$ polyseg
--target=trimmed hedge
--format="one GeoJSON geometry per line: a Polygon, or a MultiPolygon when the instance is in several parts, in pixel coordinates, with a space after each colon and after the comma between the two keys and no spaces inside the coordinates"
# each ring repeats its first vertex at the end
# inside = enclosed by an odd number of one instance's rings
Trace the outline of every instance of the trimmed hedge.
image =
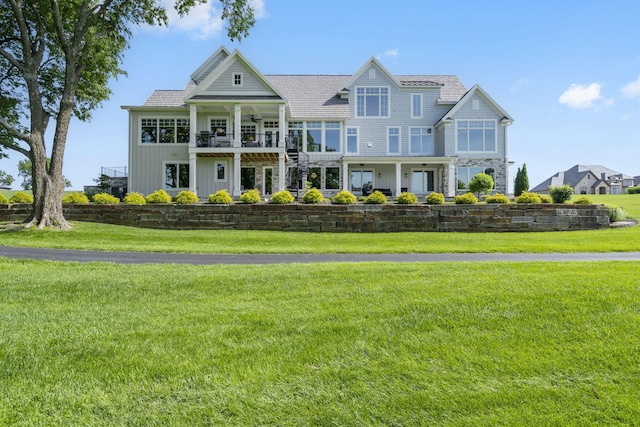
{"type": "Polygon", "coordinates": [[[20,203],[31,204],[35,201],[34,200],[32,195],[24,192],[18,192],[14,193],[9,200],[10,203],[20,203]]]}
{"type": "Polygon", "coordinates": [[[193,204],[198,202],[199,200],[197,196],[194,192],[184,190],[186,191],[180,191],[173,199],[174,202],[178,204],[193,204]]]}
{"type": "Polygon", "coordinates": [[[539,195],[536,193],[523,191],[521,195],[515,198],[515,203],[522,204],[537,204],[541,203],[541,199],[539,195]]]}
{"type": "Polygon", "coordinates": [[[253,189],[247,191],[240,196],[239,200],[241,203],[252,204],[258,203],[261,201],[260,197],[260,193],[257,189],[253,189]]]}
{"type": "Polygon", "coordinates": [[[368,196],[367,197],[364,202],[366,204],[384,204],[388,201],[386,197],[382,192],[378,191],[375,191],[368,196]]]}
{"type": "Polygon", "coordinates": [[[230,204],[234,201],[226,189],[222,189],[213,194],[210,194],[208,198],[209,203],[216,204],[230,204]]]}
{"type": "Polygon", "coordinates": [[[506,204],[510,203],[510,202],[509,198],[505,195],[500,193],[497,193],[490,196],[488,196],[485,200],[485,202],[491,204],[506,204]]]}
{"type": "Polygon", "coordinates": [[[120,199],[108,193],[104,193],[99,193],[94,195],[92,198],[92,202],[96,204],[102,204],[109,205],[116,204],[120,203],[120,199]]]}
{"type": "Polygon", "coordinates": [[[147,203],[152,204],[172,203],[171,202],[171,196],[164,190],[160,190],[148,195],[145,199],[147,203]]]}
{"type": "Polygon", "coordinates": [[[90,202],[89,199],[85,193],[81,192],[74,192],[76,193],[72,193],[65,195],[62,199],[62,203],[65,204],[87,204],[90,202]]]}
{"type": "Polygon", "coordinates": [[[476,204],[478,201],[477,197],[473,194],[473,193],[469,192],[456,196],[454,199],[454,203],[457,204],[476,204]]]}
{"type": "Polygon", "coordinates": [[[332,203],[340,205],[347,205],[354,204],[357,200],[356,196],[347,190],[342,190],[332,199],[332,203]]]}
{"type": "Polygon", "coordinates": [[[417,199],[416,195],[410,192],[402,192],[398,197],[396,201],[397,201],[398,204],[415,204],[417,203],[417,199]]]}
{"type": "Polygon", "coordinates": [[[322,193],[316,188],[311,188],[304,194],[303,199],[302,199],[304,203],[309,204],[319,204],[323,202],[324,201],[324,197],[322,193]]]}
{"type": "Polygon", "coordinates": [[[271,203],[276,204],[288,204],[292,203],[296,200],[288,190],[283,190],[273,194],[271,198],[271,203]]]}
{"type": "Polygon", "coordinates": [[[141,205],[146,204],[146,202],[145,198],[142,193],[135,192],[131,192],[126,195],[123,200],[123,203],[129,205],[141,205]]]}
{"type": "Polygon", "coordinates": [[[445,198],[443,194],[442,193],[432,192],[425,199],[425,203],[428,204],[433,205],[444,204],[445,200],[445,198]]]}

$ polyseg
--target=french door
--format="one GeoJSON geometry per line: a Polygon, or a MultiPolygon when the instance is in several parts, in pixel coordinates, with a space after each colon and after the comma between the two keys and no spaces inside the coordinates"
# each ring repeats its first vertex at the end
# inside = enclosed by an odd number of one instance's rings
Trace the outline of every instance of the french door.
{"type": "Polygon", "coordinates": [[[434,171],[428,170],[412,170],[411,188],[411,192],[415,194],[426,194],[430,192],[434,191],[434,171]]]}
{"type": "Polygon", "coordinates": [[[351,193],[362,192],[362,195],[368,194],[372,191],[373,185],[373,171],[369,170],[352,170],[350,182],[351,182],[351,193]]]}

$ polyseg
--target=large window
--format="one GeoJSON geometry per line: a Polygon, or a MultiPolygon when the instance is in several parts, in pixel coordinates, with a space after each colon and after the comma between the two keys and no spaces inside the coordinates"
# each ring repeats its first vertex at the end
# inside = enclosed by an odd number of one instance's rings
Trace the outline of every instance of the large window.
{"type": "Polygon", "coordinates": [[[354,127],[348,127],[347,130],[347,154],[358,154],[358,128],[354,127]]]}
{"type": "Polygon", "coordinates": [[[303,122],[288,122],[288,129],[289,145],[286,149],[296,149],[302,152],[303,136],[303,122]]]}
{"type": "Polygon", "coordinates": [[[484,173],[489,175],[493,178],[495,183],[495,169],[491,168],[479,167],[458,167],[457,170],[458,179],[457,188],[460,189],[469,189],[469,184],[473,177],[479,173],[484,173]]]}
{"type": "Polygon", "coordinates": [[[321,168],[319,167],[313,167],[309,169],[308,181],[309,181],[311,185],[311,188],[321,189],[322,180],[321,173],[321,168]]]}
{"type": "Polygon", "coordinates": [[[416,194],[425,194],[434,191],[434,171],[428,170],[413,170],[411,177],[411,191],[416,194]]]}
{"type": "Polygon", "coordinates": [[[144,144],[155,143],[189,143],[190,122],[189,119],[177,118],[142,118],[140,121],[140,142],[144,144]]]}
{"type": "Polygon", "coordinates": [[[325,122],[325,152],[340,152],[340,122],[325,122]]]}
{"type": "Polygon", "coordinates": [[[325,188],[329,190],[335,189],[339,189],[340,177],[340,169],[337,167],[327,167],[325,170],[326,177],[325,180],[325,188]]]}
{"type": "Polygon", "coordinates": [[[241,167],[241,186],[243,191],[250,190],[256,188],[255,175],[255,167],[241,167]]]}
{"type": "Polygon", "coordinates": [[[307,152],[321,152],[322,128],[322,122],[307,122],[307,152]]]}
{"type": "Polygon", "coordinates": [[[410,148],[411,154],[433,155],[435,154],[433,138],[432,129],[428,127],[411,127],[410,130],[410,148]]]}
{"type": "Polygon", "coordinates": [[[165,189],[189,189],[189,163],[179,163],[165,163],[165,189]]]}
{"type": "Polygon", "coordinates": [[[468,121],[457,121],[457,152],[492,152],[496,151],[496,121],[486,121],[470,120],[468,121]]]}
{"type": "Polygon", "coordinates": [[[369,170],[352,170],[350,174],[351,176],[351,192],[356,193],[367,194],[371,192],[373,188],[373,171],[369,170]]]}
{"type": "Polygon", "coordinates": [[[356,90],[356,102],[357,110],[356,115],[359,117],[388,117],[389,113],[389,89],[385,87],[358,87],[356,90]]]}
{"type": "Polygon", "coordinates": [[[226,136],[227,128],[227,119],[220,118],[210,119],[210,128],[211,134],[219,137],[226,136]]]}
{"type": "Polygon", "coordinates": [[[400,154],[400,128],[396,127],[388,127],[387,130],[388,154],[400,154]]]}
{"type": "Polygon", "coordinates": [[[411,105],[412,110],[411,117],[414,118],[421,118],[422,116],[422,95],[420,94],[412,94],[411,99],[412,104],[411,105]]]}

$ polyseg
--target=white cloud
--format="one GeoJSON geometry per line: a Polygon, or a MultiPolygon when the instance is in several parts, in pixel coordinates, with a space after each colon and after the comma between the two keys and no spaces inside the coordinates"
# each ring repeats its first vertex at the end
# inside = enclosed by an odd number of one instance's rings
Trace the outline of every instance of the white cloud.
{"type": "Polygon", "coordinates": [[[376,56],[378,59],[387,58],[395,58],[399,55],[399,51],[398,48],[394,48],[386,51],[383,53],[376,56]]]}
{"type": "Polygon", "coordinates": [[[640,77],[638,77],[635,81],[628,84],[621,89],[624,96],[630,98],[632,98],[640,96],[640,77]]]}
{"type": "MultiPolygon", "coordinates": [[[[595,102],[601,99],[602,97],[600,93],[601,87],[599,83],[592,83],[589,85],[572,84],[560,97],[559,102],[575,109],[584,109],[596,107],[595,102]]],[[[608,100],[607,102],[609,105],[612,101],[608,100]]]]}
{"type": "MultiPolygon", "coordinates": [[[[221,9],[218,7],[219,1],[210,0],[203,4],[199,4],[193,7],[186,16],[180,17],[174,8],[175,0],[161,0],[160,3],[166,9],[169,20],[169,29],[190,33],[198,38],[205,39],[218,36],[223,31],[225,24],[221,18],[221,9]]],[[[265,19],[268,15],[265,8],[264,0],[249,0],[254,10],[254,15],[256,19],[265,19]]]]}

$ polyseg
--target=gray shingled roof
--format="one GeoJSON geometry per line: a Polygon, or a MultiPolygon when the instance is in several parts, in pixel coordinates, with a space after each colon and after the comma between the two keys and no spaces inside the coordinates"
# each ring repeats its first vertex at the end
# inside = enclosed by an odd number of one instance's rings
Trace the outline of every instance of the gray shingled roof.
{"type": "Polygon", "coordinates": [[[605,178],[608,179],[611,177],[619,177],[625,179],[630,179],[632,178],[614,170],[605,167],[600,165],[576,165],[566,171],[557,173],[529,190],[533,192],[537,192],[546,191],[549,186],[556,186],[567,185],[574,187],[589,173],[593,175],[598,179],[602,179],[602,174],[605,174],[605,178]]]}
{"type": "MultiPolygon", "coordinates": [[[[288,100],[292,117],[309,118],[348,118],[350,114],[348,100],[338,96],[337,92],[344,89],[344,84],[352,77],[348,75],[266,75],[265,78],[288,100]]],[[[400,75],[396,77],[403,86],[418,87],[441,87],[441,95],[439,101],[444,102],[456,103],[463,97],[467,90],[456,76],[444,75],[400,75]]],[[[183,90],[155,90],[143,105],[150,107],[186,107],[184,99],[195,87],[195,83],[191,80],[183,90]]]]}

